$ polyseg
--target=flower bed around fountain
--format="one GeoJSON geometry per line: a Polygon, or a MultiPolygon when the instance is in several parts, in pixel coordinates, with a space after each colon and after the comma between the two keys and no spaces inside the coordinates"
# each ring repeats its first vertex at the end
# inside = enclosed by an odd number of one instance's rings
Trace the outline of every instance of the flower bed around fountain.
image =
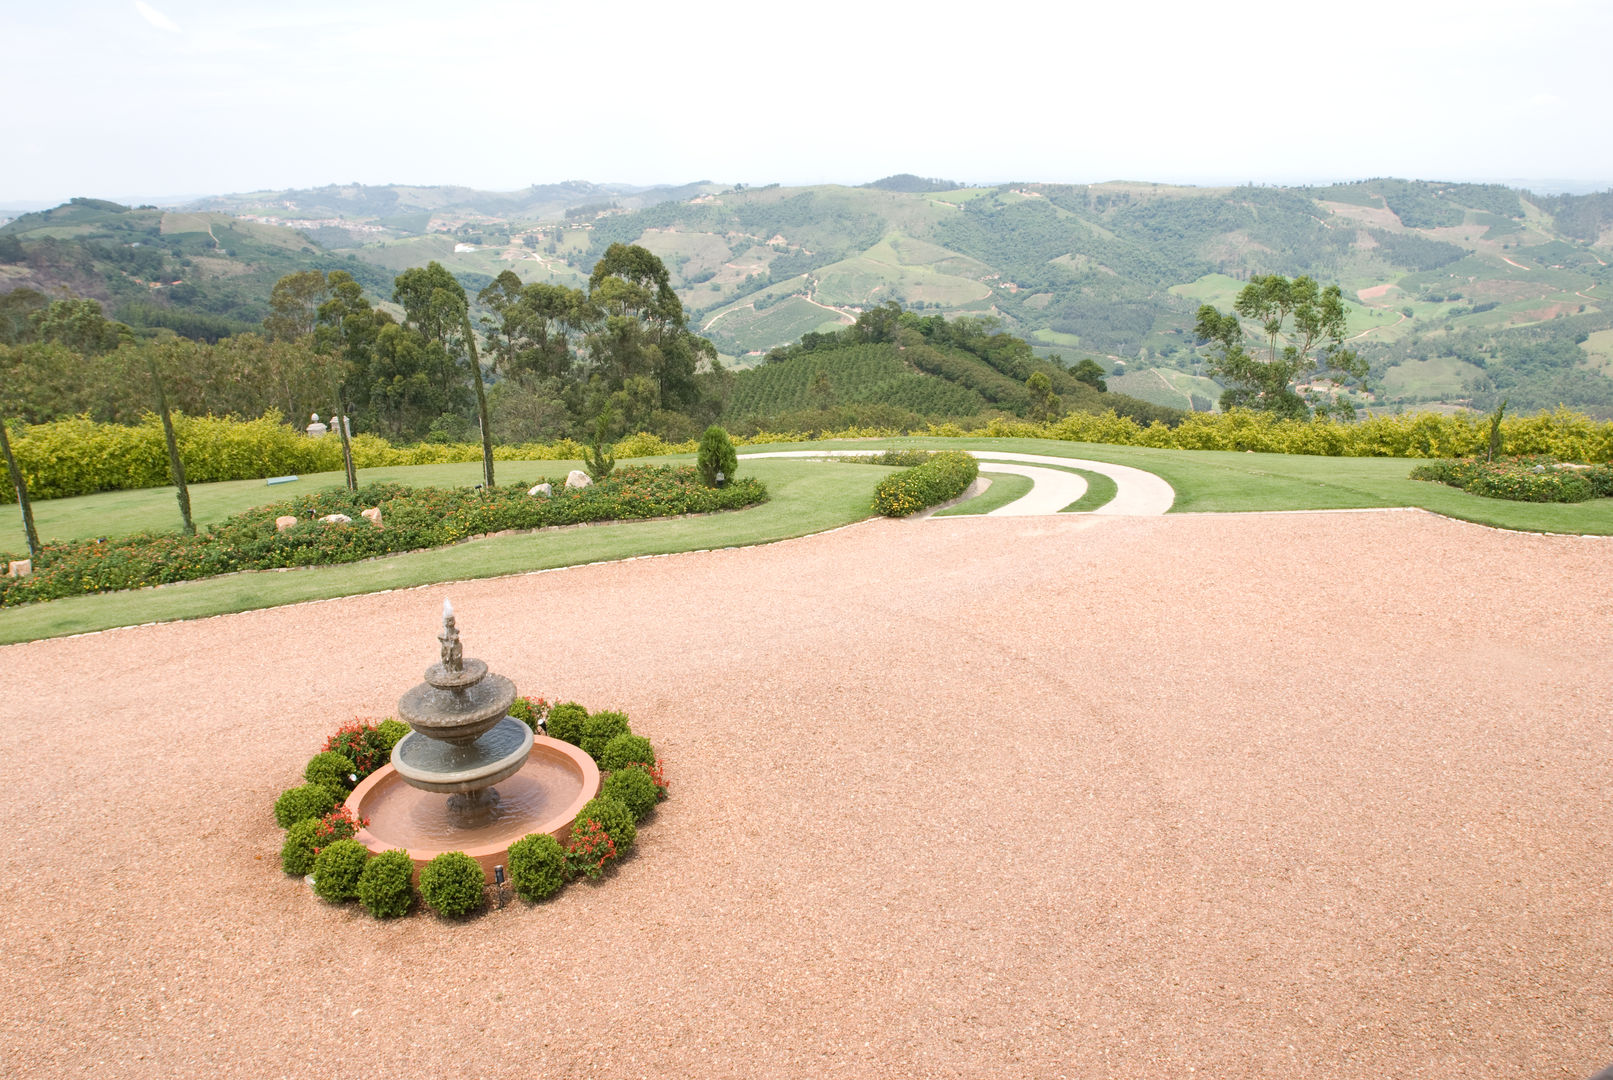
{"type": "Polygon", "coordinates": [[[334,903],[356,898],[375,917],[401,916],[414,906],[416,885],[429,906],[443,915],[462,915],[482,905],[485,885],[502,888],[505,878],[525,900],[542,900],[579,875],[596,878],[634,843],[638,824],[667,793],[664,774],[649,741],[631,732],[626,714],[605,710],[590,715],[581,705],[515,697],[514,686],[478,660],[462,657],[452,609],[445,603],[441,662],[428,668],[425,681],[401,698],[398,712],[408,721],[355,722],[336,731],[304,769],[305,784],[286,790],[275,803],[275,819],[287,832],[280,859],[287,874],[308,875],[316,895],[334,903]]]}

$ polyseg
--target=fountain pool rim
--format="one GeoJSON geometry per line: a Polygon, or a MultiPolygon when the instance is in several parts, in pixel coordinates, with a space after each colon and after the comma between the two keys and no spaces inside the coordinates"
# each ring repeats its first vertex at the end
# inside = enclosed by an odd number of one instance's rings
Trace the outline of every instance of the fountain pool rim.
{"type": "MultiPolygon", "coordinates": [[[[487,883],[494,883],[494,866],[504,865],[508,871],[508,847],[514,840],[531,833],[545,833],[554,837],[563,845],[568,841],[572,822],[583,806],[598,793],[601,782],[599,769],[591,757],[579,748],[563,741],[540,735],[535,737],[527,760],[541,756],[566,764],[581,777],[581,789],[570,805],[543,820],[533,822],[514,838],[506,841],[456,847],[405,847],[417,871],[443,851],[463,851],[481,864],[487,883]]],[[[355,818],[373,817],[365,811],[366,802],[373,803],[377,794],[394,784],[407,784],[406,779],[389,763],[372,773],[354,789],[344,803],[355,818]]],[[[367,829],[360,829],[355,838],[374,854],[400,847],[374,835],[367,829]]]]}

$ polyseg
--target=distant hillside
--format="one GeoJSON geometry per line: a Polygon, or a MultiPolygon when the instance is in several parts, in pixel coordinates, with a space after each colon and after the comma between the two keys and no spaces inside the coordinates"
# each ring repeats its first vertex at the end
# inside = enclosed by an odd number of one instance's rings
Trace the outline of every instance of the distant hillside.
{"type": "Polygon", "coordinates": [[[1146,423],[1156,419],[1174,424],[1183,412],[1102,390],[1079,379],[1061,365],[1035,357],[1024,340],[995,330],[979,320],[948,321],[938,316],[895,315],[893,309],[873,309],[848,328],[834,333],[809,335],[801,344],[775,350],[764,364],[736,373],[722,420],[731,427],[766,426],[781,430],[816,426],[804,413],[841,414],[841,423],[904,423],[908,417],[937,421],[978,419],[993,414],[1030,416],[1035,404],[1025,382],[1037,371],[1048,377],[1064,411],[1115,411],[1146,423]]]}
{"type": "Polygon", "coordinates": [[[202,341],[256,328],[268,311],[269,292],[282,275],[304,269],[346,269],[373,291],[390,290],[390,278],[368,264],[320,250],[304,235],[282,228],[259,225],[216,213],[165,212],[152,207],[132,208],[101,200],[76,199],[55,209],[25,214],[0,229],[0,293],[29,288],[50,297],[68,293],[100,300],[108,315],[137,328],[165,327],[202,341]]]}
{"type": "Polygon", "coordinates": [[[0,230],[19,239],[23,253],[0,246],[0,291],[26,284],[112,298],[118,311],[149,306],[241,323],[256,322],[277,273],[306,266],[355,268],[377,296],[389,293],[392,274],[436,259],[474,290],[507,268],[524,279],[578,286],[611,242],[639,243],[663,258],[693,323],[735,367],[753,365],[778,346],[849,325],[864,311],[892,300],[921,313],[994,317],[1046,357],[1095,358],[1106,371],[1122,370],[1128,390],[1179,406],[1217,396],[1192,337],[1193,314],[1203,302],[1227,309],[1251,274],[1307,274],[1345,288],[1353,343],[1374,366],[1372,407],[1491,408],[1504,397],[1514,409],[1550,408],[1558,403],[1613,417],[1613,193],[1544,196],[1496,185],[1378,179],[1323,187],[1190,188],[1138,182],[1080,186],[1027,183],[972,189],[901,173],[865,187],[723,187],[708,183],[641,189],[577,182],[502,193],[456,188],[347,186],[217,197],[190,215],[74,206],[23,217],[0,230]],[[165,242],[161,273],[146,264],[152,227],[165,242]],[[223,213],[245,216],[225,239],[223,213]]]}

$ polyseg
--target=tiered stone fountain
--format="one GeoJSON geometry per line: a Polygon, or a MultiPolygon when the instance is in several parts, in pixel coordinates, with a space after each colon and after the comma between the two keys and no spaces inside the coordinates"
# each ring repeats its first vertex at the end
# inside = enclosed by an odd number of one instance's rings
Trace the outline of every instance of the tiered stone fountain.
{"type": "Polygon", "coordinates": [[[495,866],[505,864],[509,845],[531,832],[549,833],[565,844],[574,815],[598,792],[601,777],[593,760],[576,746],[533,733],[525,723],[506,714],[517,694],[512,680],[489,672],[484,661],[464,657],[451,604],[444,602],[440,661],[427,669],[424,682],[405,693],[398,702],[398,716],[413,729],[394,746],[390,765],[381,767],[359,784],[346,803],[356,817],[370,822],[356,837],[374,852],[405,848],[418,868],[443,851],[463,851],[480,861],[491,883],[495,866]]]}

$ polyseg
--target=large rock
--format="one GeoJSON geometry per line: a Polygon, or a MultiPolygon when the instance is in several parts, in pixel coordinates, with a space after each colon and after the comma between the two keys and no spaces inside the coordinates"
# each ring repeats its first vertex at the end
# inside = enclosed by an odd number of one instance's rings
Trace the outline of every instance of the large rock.
{"type": "Polygon", "coordinates": [[[275,524],[278,531],[285,531],[291,529],[297,524],[298,520],[295,516],[277,516],[275,524]]]}
{"type": "Polygon", "coordinates": [[[373,507],[361,511],[361,516],[369,521],[378,528],[382,527],[382,514],[379,507],[373,507]]]}
{"type": "Polygon", "coordinates": [[[573,470],[568,473],[565,485],[568,488],[584,488],[592,485],[592,481],[589,475],[585,472],[581,470],[573,470]]]}
{"type": "Polygon", "coordinates": [[[32,572],[32,563],[31,559],[21,559],[9,561],[7,576],[19,578],[29,576],[32,572]]]}
{"type": "Polygon", "coordinates": [[[528,491],[529,496],[552,496],[552,484],[545,482],[533,486],[528,491]]]}
{"type": "Polygon", "coordinates": [[[324,523],[331,524],[352,524],[352,519],[348,515],[337,513],[322,516],[319,520],[324,523]]]}

